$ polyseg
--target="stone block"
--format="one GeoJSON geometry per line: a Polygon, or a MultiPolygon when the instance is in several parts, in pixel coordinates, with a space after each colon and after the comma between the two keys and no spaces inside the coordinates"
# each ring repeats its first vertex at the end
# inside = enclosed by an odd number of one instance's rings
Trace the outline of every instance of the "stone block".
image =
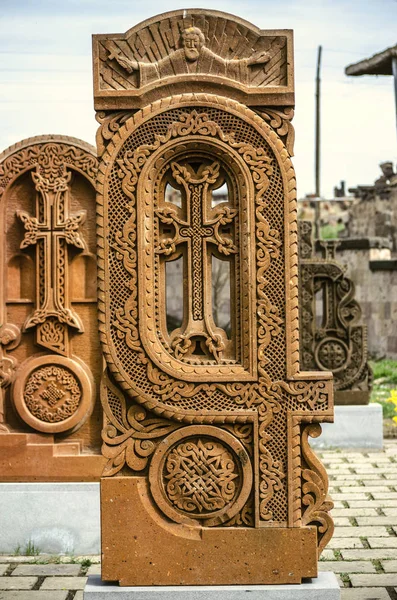
{"type": "Polygon", "coordinates": [[[319,600],[340,600],[340,589],[335,574],[330,572],[323,572],[315,579],[308,580],[301,584],[295,585],[276,585],[240,586],[191,586],[121,587],[117,585],[102,582],[98,575],[89,576],[84,592],[84,600],[247,600],[319,600]]]}
{"type": "Polygon", "coordinates": [[[358,448],[381,449],[383,442],[383,422],[382,407],[378,404],[372,403],[366,406],[335,406],[335,418],[334,423],[326,423],[322,425],[323,432],[321,436],[310,442],[312,446],[319,449],[324,448],[358,448]]]}

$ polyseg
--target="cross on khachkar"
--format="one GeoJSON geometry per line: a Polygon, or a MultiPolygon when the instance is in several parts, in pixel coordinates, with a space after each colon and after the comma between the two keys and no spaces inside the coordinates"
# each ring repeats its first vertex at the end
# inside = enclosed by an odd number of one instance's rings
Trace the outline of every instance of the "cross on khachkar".
{"type": "Polygon", "coordinates": [[[57,146],[49,145],[32,175],[36,191],[36,218],[23,211],[17,211],[17,215],[23,223],[26,232],[19,248],[24,249],[31,245],[36,245],[37,274],[36,279],[36,308],[24,323],[25,330],[36,326],[36,339],[37,343],[58,353],[67,356],[69,352],[68,326],[82,332],[84,328],[79,317],[71,307],[69,298],[68,253],[67,245],[71,245],[79,249],[84,249],[84,241],[78,230],[87,215],[83,210],[75,215],[69,216],[69,185],[72,174],[66,170],[66,165],[60,158],[57,146]]]}
{"type": "Polygon", "coordinates": [[[220,163],[214,162],[210,165],[203,164],[196,175],[191,167],[171,162],[172,175],[177,184],[183,186],[188,220],[183,220],[174,205],[166,203],[155,212],[164,225],[173,225],[175,229],[175,237],[163,237],[157,250],[158,254],[173,255],[180,244],[187,243],[189,247],[186,273],[188,318],[185,327],[175,331],[171,339],[171,345],[178,359],[195,350],[195,343],[192,342],[192,338],[198,339],[203,338],[208,351],[219,362],[225,347],[225,342],[221,333],[215,331],[203,307],[211,305],[211,282],[206,274],[208,253],[206,244],[213,243],[220,254],[227,255],[236,253],[237,249],[231,237],[222,232],[222,227],[231,224],[238,212],[226,205],[215,207],[212,220],[207,218],[211,193],[211,185],[219,184],[220,176],[220,163]]]}

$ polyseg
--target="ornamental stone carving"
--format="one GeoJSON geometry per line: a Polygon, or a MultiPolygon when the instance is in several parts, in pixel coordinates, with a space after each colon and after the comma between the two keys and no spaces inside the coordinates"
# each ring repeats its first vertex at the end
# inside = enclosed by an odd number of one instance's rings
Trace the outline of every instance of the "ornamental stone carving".
{"type": "Polygon", "coordinates": [[[101,385],[101,399],[104,410],[103,453],[107,460],[102,483],[102,579],[133,585],[253,583],[297,582],[316,575],[318,555],[332,534],[326,473],[309,448],[308,437],[320,435],[320,423],[333,420],[333,405],[331,373],[301,373],[299,363],[298,251],[295,180],[292,164],[292,79],[284,61],[291,49],[291,31],[262,32],[235,17],[212,11],[190,10],[163,14],[131,29],[124,35],[94,36],[95,102],[100,126],[97,137],[99,156],[97,208],[100,337],[106,366],[101,385]],[[221,268],[229,321],[220,319],[216,297],[221,268]],[[181,298],[179,314],[171,314],[170,306],[177,295],[181,298]],[[247,570],[234,558],[243,553],[247,570]],[[175,273],[181,274],[179,287],[173,285],[175,273]],[[164,545],[173,547],[169,557],[164,555],[164,545]],[[194,80],[200,82],[201,93],[194,89],[194,80]],[[226,41],[216,47],[217,36],[226,41]],[[216,560],[221,547],[223,560],[216,560]],[[138,40],[146,40],[145,50],[138,40]]]}
{"type": "Polygon", "coordinates": [[[95,479],[101,474],[103,459],[100,455],[100,408],[92,373],[99,379],[101,368],[96,320],[96,251],[94,210],[97,163],[95,149],[84,142],[64,136],[47,135],[24,140],[0,154],[0,432],[0,477],[5,480],[95,479]],[[47,435],[46,443],[40,444],[35,437],[36,432],[47,435]]]}
{"type": "Polygon", "coordinates": [[[368,404],[372,380],[372,373],[368,363],[367,326],[359,324],[361,317],[361,308],[355,297],[354,282],[345,276],[345,269],[335,260],[335,253],[338,242],[332,241],[321,241],[323,258],[315,257],[312,223],[308,221],[299,221],[300,243],[300,312],[302,332],[301,337],[301,361],[305,368],[332,372],[334,376],[335,400],[336,404],[368,404]]]}

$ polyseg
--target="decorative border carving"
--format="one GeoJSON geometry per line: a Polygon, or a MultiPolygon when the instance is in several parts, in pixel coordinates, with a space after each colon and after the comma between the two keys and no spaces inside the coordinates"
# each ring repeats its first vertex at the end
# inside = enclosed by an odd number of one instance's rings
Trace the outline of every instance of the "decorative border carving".
{"type": "MultiPolygon", "coordinates": [[[[246,114],[261,133],[265,133],[266,137],[282,166],[283,177],[287,179],[284,183],[287,206],[287,212],[286,251],[288,255],[286,270],[286,277],[290,290],[287,294],[286,326],[287,345],[290,340],[288,355],[292,356],[287,365],[287,376],[297,374],[299,366],[298,318],[297,294],[298,290],[297,249],[297,239],[295,221],[296,211],[295,178],[293,168],[286,150],[278,136],[255,113],[235,102],[208,95],[200,94],[173,98],[159,102],[135,114],[122,128],[118,130],[109,144],[100,164],[98,176],[98,212],[97,216],[99,244],[98,263],[99,296],[98,301],[101,338],[105,355],[110,367],[114,364],[114,376],[120,384],[131,396],[136,397],[149,409],[161,414],[173,415],[186,418],[192,422],[200,422],[201,418],[197,414],[189,415],[175,407],[169,405],[162,407],[160,402],[157,408],[150,398],[146,398],[135,386],[133,381],[126,381],[120,373],[122,366],[115,360],[107,339],[106,328],[106,314],[104,285],[105,277],[104,246],[106,242],[104,235],[103,207],[106,177],[109,161],[121,147],[124,141],[134,129],[149,118],[168,108],[187,106],[192,103],[196,106],[213,106],[225,109],[239,115],[246,114]]],[[[128,334],[132,350],[140,352],[137,331],[128,334]]],[[[179,389],[190,395],[194,392],[190,385],[181,383],[179,389]]],[[[156,385],[163,384],[163,377],[157,379],[155,371],[148,365],[148,375],[156,377],[157,381],[156,385]]],[[[127,180],[124,185],[124,191],[134,192],[135,183],[132,179],[127,188],[127,180]]],[[[130,273],[134,270],[127,253],[124,263],[130,273]]],[[[129,252],[125,241],[120,246],[120,251],[129,252]]],[[[266,318],[274,319],[267,311],[269,307],[264,307],[266,318]]],[[[173,400],[178,401],[178,390],[173,400]]],[[[132,204],[129,210],[135,210],[132,204]]],[[[216,415],[210,418],[216,421],[216,415]]],[[[131,295],[131,303],[135,302],[131,295]]]]}

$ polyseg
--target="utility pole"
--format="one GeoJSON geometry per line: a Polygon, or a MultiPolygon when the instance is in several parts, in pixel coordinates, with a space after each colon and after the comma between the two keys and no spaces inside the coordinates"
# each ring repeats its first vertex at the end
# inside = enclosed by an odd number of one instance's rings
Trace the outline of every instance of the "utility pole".
{"type": "Polygon", "coordinates": [[[392,71],[394,79],[394,85],[395,99],[396,119],[396,126],[397,124],[397,57],[393,55],[392,60],[392,71]]]}
{"type": "Polygon", "coordinates": [[[322,47],[321,44],[318,48],[316,78],[316,109],[315,132],[315,194],[317,199],[315,205],[315,236],[318,240],[320,236],[320,204],[318,199],[320,198],[320,81],[321,83],[320,77],[321,61],[322,47]]]}

